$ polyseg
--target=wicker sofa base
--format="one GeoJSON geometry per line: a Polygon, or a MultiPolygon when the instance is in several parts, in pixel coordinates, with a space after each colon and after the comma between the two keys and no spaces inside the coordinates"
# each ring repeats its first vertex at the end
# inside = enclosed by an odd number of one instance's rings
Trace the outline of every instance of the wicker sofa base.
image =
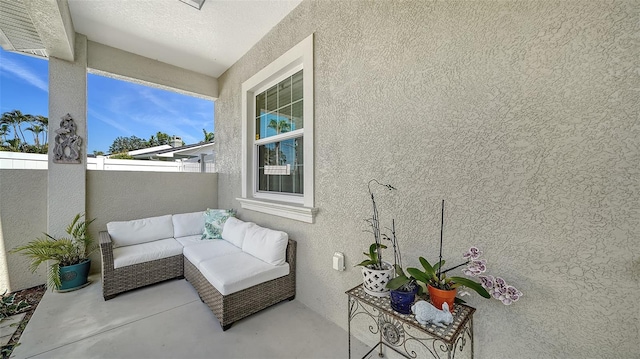
{"type": "Polygon", "coordinates": [[[111,299],[120,293],[148,285],[171,279],[183,277],[183,254],[170,257],[114,269],[105,271],[103,267],[103,278],[102,282],[104,299],[107,300],[111,299]]]}
{"type": "Polygon", "coordinates": [[[217,291],[191,262],[185,258],[184,261],[184,273],[185,277],[197,291],[201,299],[211,310],[219,321],[224,332],[235,322],[270,306],[285,300],[291,300],[295,298],[295,273],[292,267],[289,275],[279,278],[227,295],[223,295],[217,291]]]}

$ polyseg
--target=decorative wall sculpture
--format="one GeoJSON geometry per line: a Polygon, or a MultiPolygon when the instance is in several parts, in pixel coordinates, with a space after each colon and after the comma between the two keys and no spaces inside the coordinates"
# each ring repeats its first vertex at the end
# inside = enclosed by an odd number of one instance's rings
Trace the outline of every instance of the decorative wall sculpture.
{"type": "Polygon", "coordinates": [[[81,151],[82,139],[76,133],[76,125],[70,114],[61,117],[60,128],[56,130],[54,153],[54,163],[81,163],[80,155],[81,151]]]}

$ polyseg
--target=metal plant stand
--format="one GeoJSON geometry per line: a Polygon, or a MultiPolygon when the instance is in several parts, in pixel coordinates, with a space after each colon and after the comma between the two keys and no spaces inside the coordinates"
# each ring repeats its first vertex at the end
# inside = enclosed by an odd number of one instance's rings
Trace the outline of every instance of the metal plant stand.
{"type": "Polygon", "coordinates": [[[345,292],[348,296],[348,325],[349,359],[351,358],[351,323],[354,318],[362,316],[367,322],[372,321],[368,328],[370,333],[378,335],[378,341],[362,358],[368,357],[374,350],[378,349],[378,357],[384,357],[383,347],[387,347],[406,358],[418,358],[418,352],[430,353],[434,359],[468,357],[473,359],[473,318],[474,308],[461,304],[456,304],[453,314],[453,323],[443,328],[430,324],[422,325],[416,321],[413,314],[404,315],[391,309],[389,297],[381,298],[368,295],[363,289],[361,284],[345,292]]]}

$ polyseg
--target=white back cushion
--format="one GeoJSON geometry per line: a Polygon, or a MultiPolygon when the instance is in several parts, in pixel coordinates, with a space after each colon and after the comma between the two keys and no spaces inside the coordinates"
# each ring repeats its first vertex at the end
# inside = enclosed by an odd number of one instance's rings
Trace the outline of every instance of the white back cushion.
{"type": "Polygon", "coordinates": [[[257,225],[254,225],[247,228],[244,240],[242,246],[242,250],[247,253],[272,265],[281,265],[285,263],[286,248],[288,243],[288,236],[285,232],[273,230],[261,227],[257,225]]]}
{"type": "Polygon", "coordinates": [[[174,232],[174,237],[182,237],[194,235],[202,235],[204,228],[205,219],[204,218],[204,211],[200,211],[198,212],[186,213],[173,215],[172,217],[174,232]]]}
{"type": "Polygon", "coordinates": [[[252,226],[255,226],[255,223],[249,222],[245,222],[234,217],[229,217],[226,221],[224,225],[222,234],[222,238],[227,241],[239,248],[242,248],[247,229],[252,226]]]}
{"type": "Polygon", "coordinates": [[[107,230],[113,242],[114,247],[119,247],[133,245],[173,237],[172,215],[164,215],[166,216],[153,217],[129,221],[111,222],[107,223],[107,230]]]}

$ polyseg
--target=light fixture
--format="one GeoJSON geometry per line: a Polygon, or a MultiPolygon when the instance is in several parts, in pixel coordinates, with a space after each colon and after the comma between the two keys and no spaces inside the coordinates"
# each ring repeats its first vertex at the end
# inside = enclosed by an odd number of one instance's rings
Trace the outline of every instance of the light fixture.
{"type": "Polygon", "coordinates": [[[205,0],[178,0],[193,7],[199,10],[201,10],[202,7],[205,0]]]}

